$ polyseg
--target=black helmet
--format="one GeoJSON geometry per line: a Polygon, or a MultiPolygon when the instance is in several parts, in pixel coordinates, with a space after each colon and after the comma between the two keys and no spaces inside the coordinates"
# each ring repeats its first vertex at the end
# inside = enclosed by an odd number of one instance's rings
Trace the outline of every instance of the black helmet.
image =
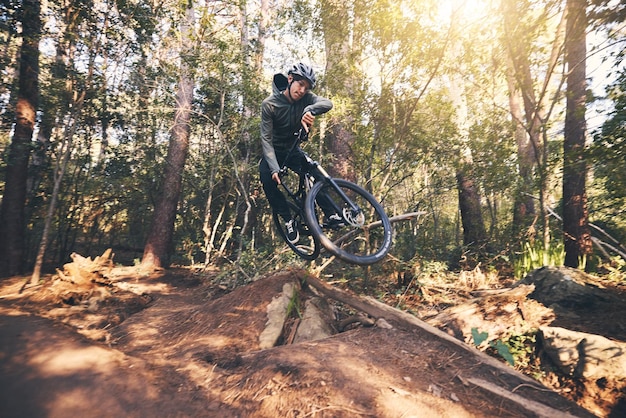
{"type": "Polygon", "coordinates": [[[311,86],[311,89],[314,89],[316,84],[316,77],[313,69],[309,66],[303,63],[298,63],[289,70],[288,75],[295,75],[307,80],[311,86]]]}

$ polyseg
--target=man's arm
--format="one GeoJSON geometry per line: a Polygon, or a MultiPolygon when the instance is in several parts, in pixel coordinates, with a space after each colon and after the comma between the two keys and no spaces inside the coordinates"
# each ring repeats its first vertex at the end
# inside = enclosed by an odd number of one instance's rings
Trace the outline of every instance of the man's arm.
{"type": "Polygon", "coordinates": [[[270,104],[263,102],[261,108],[261,142],[263,155],[269,166],[272,173],[278,173],[280,169],[276,156],[272,141],[273,127],[272,109],[270,104]]]}
{"type": "Polygon", "coordinates": [[[332,109],[333,105],[329,99],[309,93],[310,98],[307,101],[310,103],[304,107],[301,122],[302,125],[308,133],[311,126],[312,126],[316,115],[322,114],[327,112],[332,109]]]}
{"type": "Polygon", "coordinates": [[[303,114],[310,112],[312,116],[316,116],[327,112],[331,110],[333,106],[333,104],[329,99],[310,93],[307,95],[310,96],[307,100],[307,104],[303,110],[303,114]]]}

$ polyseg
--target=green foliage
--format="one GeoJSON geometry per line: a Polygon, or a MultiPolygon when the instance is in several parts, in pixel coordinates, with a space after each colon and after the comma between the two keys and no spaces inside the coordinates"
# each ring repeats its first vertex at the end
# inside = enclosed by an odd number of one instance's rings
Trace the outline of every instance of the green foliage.
{"type": "Polygon", "coordinates": [[[486,341],[488,337],[488,333],[483,331],[484,332],[479,332],[477,328],[473,327],[471,330],[472,335],[474,344],[478,347],[479,346],[485,341],[486,341]]]}
{"type": "Polygon", "coordinates": [[[512,366],[520,368],[524,368],[529,366],[535,349],[536,341],[536,333],[532,332],[528,334],[518,335],[512,335],[505,339],[489,340],[489,336],[487,332],[481,332],[475,326],[471,330],[474,346],[479,347],[487,345],[489,349],[508,362],[512,366]]]}
{"type": "Polygon", "coordinates": [[[470,128],[470,145],[472,149],[472,156],[474,163],[474,173],[477,179],[482,183],[485,193],[505,193],[512,189],[518,177],[516,168],[517,160],[515,145],[511,140],[514,136],[508,119],[508,115],[498,109],[490,109],[486,119],[475,122],[470,128]]]}
{"type": "MultiPolygon", "coordinates": [[[[129,263],[140,254],[152,220],[153,207],[158,198],[173,117],[181,59],[193,66],[195,81],[189,144],[172,244],[174,261],[187,264],[214,262],[229,271],[228,279],[245,282],[264,270],[301,263],[275,236],[266,200],[258,183],[259,135],[259,103],[269,91],[271,74],[297,59],[314,63],[320,77],[319,93],[331,97],[336,105],[331,114],[318,118],[316,134],[332,133],[338,120],[353,138],[349,165],[355,168],[356,181],[372,190],[384,203],[390,216],[417,210],[427,212],[417,220],[395,223],[393,256],[407,263],[418,259],[424,274],[435,274],[452,253],[458,261],[461,231],[455,175],[462,152],[471,149],[475,179],[494,228],[506,225],[491,235],[494,248],[511,247],[505,232],[511,217],[510,199],[518,177],[515,139],[512,135],[504,63],[500,15],[488,12],[478,24],[458,14],[458,21],[447,21],[436,1],[357,1],[317,3],[300,0],[272,9],[272,18],[261,34],[259,10],[239,3],[217,2],[202,3],[176,2],[157,4],[140,0],[103,8],[99,3],[78,1],[71,17],[54,1],[46,11],[50,31],[42,34],[39,122],[41,165],[32,167],[27,212],[29,257],[34,259],[55,178],[54,166],[61,161],[68,134],[73,132],[70,159],[52,226],[50,252],[55,261],[65,259],[73,250],[85,255],[98,255],[106,247],[124,248],[129,263]],[[180,23],[188,6],[195,7],[197,20],[186,53],[180,54],[180,23]],[[84,96],[81,113],[72,99],[84,96]],[[208,240],[213,249],[206,255],[208,240]]],[[[590,195],[591,217],[622,242],[626,236],[624,159],[625,74],[607,92],[614,105],[588,156],[594,168],[594,183],[590,195]]],[[[16,80],[15,58],[19,39],[14,17],[20,3],[12,0],[0,7],[6,18],[0,32],[6,53],[0,60],[4,70],[0,76],[0,150],[5,154],[11,129],[16,80]]],[[[508,29],[528,54],[533,71],[542,71],[550,48],[540,36],[553,37],[547,16],[555,15],[548,4],[529,5],[524,2],[511,4],[522,18],[508,29]]],[[[560,248],[541,249],[526,243],[521,254],[515,258],[518,277],[546,263],[560,264],[560,248]]],[[[551,161],[560,159],[561,140],[547,124],[551,161]]],[[[311,155],[329,169],[332,163],[316,140],[309,143],[311,155]]],[[[364,277],[359,270],[347,270],[345,278],[364,277]]],[[[616,276],[625,269],[613,263],[616,276]]],[[[558,115],[561,104],[555,102],[553,112],[558,115]]],[[[546,180],[558,186],[557,176],[546,180]]]]}
{"type": "Polygon", "coordinates": [[[562,266],[564,262],[565,256],[564,246],[562,242],[551,241],[548,249],[544,248],[543,243],[537,240],[533,242],[524,242],[522,245],[523,251],[514,257],[514,274],[516,278],[521,279],[529,272],[535,269],[545,266],[562,266]]]}
{"type": "Polygon", "coordinates": [[[302,319],[302,310],[301,306],[300,293],[295,287],[290,299],[287,308],[286,317],[289,318],[296,317],[302,319]]]}
{"type": "Polygon", "coordinates": [[[515,364],[515,360],[512,354],[508,345],[498,339],[490,342],[490,346],[496,350],[496,352],[512,366],[516,365],[515,364]]]}
{"type": "Polygon", "coordinates": [[[513,360],[513,363],[509,362],[511,364],[520,368],[524,368],[529,366],[535,351],[536,343],[536,332],[532,332],[528,334],[518,335],[511,336],[503,342],[513,360]]]}
{"type": "Polygon", "coordinates": [[[421,265],[421,272],[424,274],[435,275],[444,273],[448,271],[448,267],[446,263],[440,261],[424,260],[421,265]]]}
{"type": "Polygon", "coordinates": [[[603,267],[608,273],[606,276],[607,279],[616,282],[626,282],[626,260],[618,256],[615,256],[608,261],[603,267]]]}
{"type": "Polygon", "coordinates": [[[594,182],[591,186],[589,196],[590,215],[594,222],[600,225],[619,241],[623,243],[626,238],[626,217],[623,212],[626,207],[626,170],[624,170],[624,161],[626,161],[626,71],[622,71],[617,81],[607,89],[608,97],[613,103],[613,109],[599,131],[595,133],[593,143],[590,148],[588,156],[593,165],[594,173],[594,182]]]}

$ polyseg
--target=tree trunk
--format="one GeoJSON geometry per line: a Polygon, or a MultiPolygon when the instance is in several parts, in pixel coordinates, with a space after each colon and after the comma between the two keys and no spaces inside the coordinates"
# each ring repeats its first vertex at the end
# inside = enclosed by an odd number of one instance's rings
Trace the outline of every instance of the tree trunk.
{"type": "MultiPolygon", "coordinates": [[[[537,165],[539,170],[543,170],[540,149],[540,143],[541,118],[537,118],[538,111],[532,76],[528,59],[528,52],[526,44],[519,41],[520,32],[524,31],[519,22],[522,22],[516,1],[505,1],[502,3],[503,11],[505,32],[505,41],[509,55],[508,64],[507,79],[509,90],[509,109],[515,125],[515,133],[520,180],[514,203],[513,226],[515,235],[522,233],[524,229],[530,225],[535,211],[534,202],[528,194],[532,194],[533,174],[534,169],[537,165]],[[525,118],[519,100],[521,96],[525,114],[525,118]]],[[[529,238],[533,238],[532,234],[529,238]]]]}
{"type": "Polygon", "coordinates": [[[39,247],[30,281],[31,285],[35,285],[39,282],[47,248],[50,231],[60,192],[61,182],[65,174],[71,153],[74,133],[76,122],[66,127],[67,132],[65,136],[65,150],[54,171],[54,182],[53,189],[46,216],[44,223],[44,228],[42,232],[42,236],[39,247]]]}
{"type": "Polygon", "coordinates": [[[181,37],[186,44],[181,48],[181,72],[176,99],[176,108],[173,127],[171,131],[171,137],[166,158],[161,192],[155,207],[151,228],[144,249],[142,260],[142,266],[149,269],[158,268],[165,268],[169,266],[172,250],[172,243],[177,206],[182,187],[182,176],[189,146],[191,108],[193,95],[194,79],[186,57],[193,50],[191,38],[194,19],[194,10],[190,2],[187,9],[186,19],[181,25],[181,37]]]}
{"type": "Polygon", "coordinates": [[[39,45],[41,35],[40,0],[23,0],[21,13],[22,39],[19,75],[19,89],[16,110],[16,116],[13,139],[10,147],[6,172],[4,192],[0,214],[0,276],[8,276],[20,273],[22,268],[24,248],[24,209],[26,198],[26,191],[28,176],[28,164],[38,105],[39,45]]]}
{"type": "MultiPolygon", "coordinates": [[[[61,185],[74,150],[74,139],[76,132],[80,125],[80,119],[87,95],[92,86],[96,62],[95,57],[99,49],[98,34],[94,32],[90,43],[91,47],[86,76],[82,83],[77,83],[71,72],[55,72],[54,77],[58,80],[63,80],[64,84],[63,97],[67,99],[63,104],[62,112],[66,112],[62,118],[65,123],[63,140],[59,147],[59,157],[53,173],[53,190],[44,222],[44,226],[30,282],[33,286],[39,281],[46,253],[53,220],[61,192],[61,185]]],[[[57,60],[60,68],[69,68],[75,64],[75,58],[76,46],[74,37],[69,37],[66,42],[59,42],[57,49],[57,60]]],[[[68,223],[65,234],[65,239],[61,239],[62,233],[61,224],[59,224],[58,236],[59,246],[59,261],[62,261],[68,247],[70,232],[74,234],[73,242],[77,232],[71,229],[71,219],[75,215],[71,212],[65,212],[68,223]]],[[[73,33],[80,26],[79,9],[67,8],[65,17],[66,21],[64,34],[73,33]]],[[[67,206],[77,208],[78,202],[74,201],[67,206]]]]}
{"type": "MultiPolygon", "coordinates": [[[[80,123],[80,119],[83,108],[87,90],[91,84],[91,76],[93,75],[95,60],[90,60],[87,82],[84,90],[79,93],[75,90],[75,84],[73,80],[68,80],[65,85],[67,89],[65,92],[68,97],[74,97],[68,107],[70,110],[69,114],[65,116],[66,124],[64,130],[62,145],[59,149],[59,159],[56,164],[53,174],[53,190],[50,199],[49,206],[44,223],[44,227],[31,277],[31,284],[34,285],[39,281],[47,249],[52,223],[61,191],[61,184],[66,172],[74,147],[74,137],[80,123]]],[[[70,207],[78,207],[77,201],[71,203],[70,207]]],[[[66,249],[67,245],[60,245],[61,249],[66,249]]],[[[62,250],[60,254],[62,258],[66,252],[62,250]]],[[[73,54],[69,54],[69,55],[73,61],[73,54]]],[[[72,217],[69,213],[67,219],[72,217]]]]}
{"type": "Polygon", "coordinates": [[[506,0],[501,3],[505,31],[504,40],[508,55],[507,65],[509,66],[508,77],[511,111],[513,119],[517,122],[521,121],[521,109],[516,109],[517,103],[515,96],[518,89],[521,94],[524,111],[524,138],[516,131],[521,182],[520,194],[516,197],[514,217],[514,228],[519,230],[531,220],[525,214],[531,215],[528,210],[533,206],[533,202],[523,198],[527,188],[532,187],[532,177],[534,169],[538,169],[541,219],[543,228],[542,234],[545,249],[549,246],[550,237],[549,218],[547,205],[549,177],[547,137],[545,127],[549,120],[555,99],[548,94],[548,89],[558,64],[564,37],[565,18],[562,16],[556,31],[552,46],[550,59],[539,91],[535,92],[536,81],[531,70],[529,44],[523,41],[530,29],[527,23],[527,8],[521,3],[514,0],[506,0]]]}
{"type": "Polygon", "coordinates": [[[258,31],[256,46],[256,50],[254,52],[254,63],[255,69],[258,74],[262,74],[265,47],[271,27],[270,28],[271,17],[270,13],[271,9],[270,0],[261,0],[260,5],[258,31]]]}
{"type": "Polygon", "coordinates": [[[536,163],[534,148],[531,143],[530,138],[525,129],[523,113],[520,104],[520,92],[511,68],[507,73],[507,79],[509,90],[509,104],[511,116],[513,121],[517,150],[517,158],[520,178],[514,202],[513,224],[514,234],[517,235],[530,225],[535,215],[535,208],[533,196],[533,174],[536,163]]]}
{"type": "Polygon", "coordinates": [[[171,249],[177,205],[182,186],[182,174],[188,150],[190,128],[189,124],[191,105],[191,100],[193,92],[193,79],[188,76],[181,76],[178,87],[177,106],[172,134],[165,163],[164,173],[161,193],[155,207],[151,229],[145,246],[141,265],[152,268],[168,267],[170,263],[171,249]]]}
{"type": "Polygon", "coordinates": [[[475,246],[484,243],[487,237],[481,210],[480,196],[472,178],[462,169],[456,174],[457,182],[457,186],[459,193],[459,205],[463,228],[463,243],[467,246],[471,245],[475,246]]]}
{"type": "MultiPolygon", "coordinates": [[[[253,239],[254,231],[253,227],[256,223],[256,213],[251,195],[254,183],[251,182],[251,172],[245,169],[249,165],[253,152],[253,140],[250,129],[243,129],[238,154],[231,149],[226,141],[224,142],[233,161],[234,170],[242,198],[245,204],[245,210],[242,217],[242,223],[238,242],[237,261],[238,263],[245,249],[246,242],[250,244],[249,250],[253,250],[253,239]]],[[[247,5],[245,1],[240,3],[241,13],[241,49],[244,53],[246,58],[245,63],[246,67],[254,69],[252,80],[260,79],[263,72],[262,63],[269,23],[269,0],[262,0],[258,24],[258,35],[255,47],[251,44],[248,35],[247,5]]],[[[242,113],[242,125],[246,128],[250,125],[258,105],[255,101],[256,95],[248,89],[243,89],[242,101],[244,106],[242,113]]],[[[224,110],[225,98],[223,93],[221,103],[224,110]]],[[[221,126],[218,125],[217,129],[221,131],[221,126]]]]}
{"type": "Polygon", "coordinates": [[[563,196],[563,224],[565,252],[565,265],[569,267],[578,267],[583,258],[592,253],[592,246],[588,220],[586,185],[587,165],[584,157],[586,126],[585,112],[586,98],[586,36],[585,32],[587,27],[586,4],[585,0],[567,0],[567,27],[565,47],[565,56],[568,69],[567,84],[567,99],[564,135],[563,196]]]}

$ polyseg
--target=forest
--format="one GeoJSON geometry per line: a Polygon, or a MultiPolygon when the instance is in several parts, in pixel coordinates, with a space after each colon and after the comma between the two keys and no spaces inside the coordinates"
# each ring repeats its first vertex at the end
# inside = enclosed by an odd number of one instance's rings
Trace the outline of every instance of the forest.
{"type": "Polygon", "coordinates": [[[382,202],[389,217],[417,211],[420,217],[394,224],[393,247],[387,261],[371,267],[372,275],[389,265],[397,271],[442,264],[451,269],[481,267],[519,278],[541,265],[564,265],[623,279],[626,274],[626,139],[626,4],[618,0],[305,0],[287,1],[7,0],[0,3],[0,191],[0,277],[32,273],[32,281],[68,261],[72,253],[93,257],[112,247],[118,262],[148,266],[223,266],[246,278],[298,262],[278,236],[259,179],[261,101],[271,93],[272,77],[300,61],[313,66],[319,78],[315,93],[333,100],[334,110],[318,118],[305,149],[336,176],[362,185],[382,202]]]}

